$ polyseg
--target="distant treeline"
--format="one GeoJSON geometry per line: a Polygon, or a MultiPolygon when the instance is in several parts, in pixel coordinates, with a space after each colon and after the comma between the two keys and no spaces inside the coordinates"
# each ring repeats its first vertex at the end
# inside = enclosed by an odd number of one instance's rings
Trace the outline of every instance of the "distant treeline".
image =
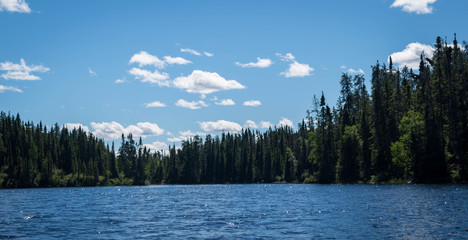
{"type": "Polygon", "coordinates": [[[122,136],[120,148],[116,151],[102,140],[80,129],[69,130],[56,124],[49,130],[44,125],[21,121],[20,116],[13,116],[2,112],[0,118],[0,186],[4,188],[72,186],[167,184],[253,183],[286,182],[309,183],[364,183],[368,182],[429,183],[464,182],[468,179],[468,44],[464,42],[461,48],[456,39],[449,45],[438,36],[435,46],[435,51],[431,59],[421,55],[419,69],[415,72],[405,67],[400,69],[394,67],[390,58],[388,66],[378,63],[372,67],[371,92],[367,90],[363,76],[343,74],[341,78],[341,93],[337,105],[331,108],[327,105],[324,94],[318,100],[315,96],[312,108],[307,111],[307,116],[298,126],[296,131],[289,127],[279,127],[262,132],[246,129],[238,133],[223,133],[219,136],[206,135],[204,140],[198,136],[183,141],[180,148],[172,146],[165,153],[151,151],[142,144],[141,137],[138,142],[130,135],[122,136]]]}

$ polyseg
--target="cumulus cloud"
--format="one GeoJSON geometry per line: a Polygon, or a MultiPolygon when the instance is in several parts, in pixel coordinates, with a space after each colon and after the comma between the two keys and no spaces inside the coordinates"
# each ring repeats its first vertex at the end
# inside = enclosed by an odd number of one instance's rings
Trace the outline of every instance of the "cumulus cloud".
{"type": "Polygon", "coordinates": [[[145,51],[141,51],[138,53],[133,55],[130,60],[129,63],[130,64],[134,63],[138,63],[140,67],[147,65],[153,65],[156,67],[160,68],[164,68],[165,66],[165,62],[157,57],[150,54],[145,51]]]}
{"type": "Polygon", "coordinates": [[[168,146],[165,142],[156,141],[149,144],[143,144],[146,148],[153,152],[160,151],[168,150],[169,147],[168,146]]]}
{"type": "Polygon", "coordinates": [[[185,52],[195,55],[199,56],[201,55],[198,51],[191,49],[187,48],[185,49],[180,49],[181,52],[185,52]]]}
{"type": "Polygon", "coordinates": [[[347,71],[352,74],[364,74],[365,72],[361,69],[356,70],[352,68],[349,68],[347,71]]]}
{"type": "Polygon", "coordinates": [[[170,142],[176,142],[185,141],[197,135],[200,136],[202,136],[206,134],[202,132],[193,132],[190,130],[186,131],[179,131],[179,136],[172,137],[167,139],[170,142]]]}
{"type": "Polygon", "coordinates": [[[432,13],[433,9],[433,7],[428,5],[435,3],[438,0],[395,0],[391,6],[392,7],[400,7],[406,12],[420,14],[428,14],[432,13]]]}
{"type": "Polygon", "coordinates": [[[204,54],[209,57],[215,56],[213,55],[215,54],[211,53],[205,51],[204,54]]]}
{"type": "Polygon", "coordinates": [[[416,43],[412,43],[408,44],[404,50],[400,52],[396,52],[391,54],[390,57],[391,57],[394,64],[398,64],[401,67],[406,66],[411,69],[416,70],[419,68],[420,56],[423,51],[425,55],[425,56],[429,58],[432,58],[434,49],[432,46],[419,43],[420,42],[414,42],[416,43]]]}
{"type": "Polygon", "coordinates": [[[32,11],[31,10],[25,0],[0,0],[0,11],[16,12],[23,13],[29,13],[32,11]]]}
{"type": "Polygon", "coordinates": [[[176,106],[190,109],[195,110],[195,109],[199,109],[203,107],[208,107],[208,106],[205,102],[200,100],[201,101],[193,101],[189,102],[183,99],[179,99],[175,104],[176,106]]]}
{"type": "Polygon", "coordinates": [[[218,131],[237,132],[242,130],[242,127],[237,123],[229,121],[223,120],[219,120],[215,122],[210,121],[204,122],[199,122],[200,126],[203,130],[207,132],[218,131]]]}
{"type": "Polygon", "coordinates": [[[97,75],[90,67],[88,68],[90,76],[97,76],[97,75]]]}
{"type": "Polygon", "coordinates": [[[3,78],[7,80],[11,79],[16,80],[40,80],[40,77],[31,74],[32,72],[36,72],[43,73],[49,71],[50,69],[41,65],[32,65],[28,66],[25,61],[24,59],[20,59],[20,63],[18,64],[6,61],[7,62],[0,63],[0,71],[5,71],[7,72],[1,75],[0,76],[3,78]]]}
{"type": "Polygon", "coordinates": [[[66,123],[65,122],[64,127],[68,129],[68,131],[73,131],[71,130],[76,129],[78,130],[80,128],[85,132],[89,132],[89,128],[88,127],[83,125],[80,123],[66,123]]]}
{"type": "Polygon", "coordinates": [[[246,106],[256,107],[262,105],[262,103],[260,101],[256,100],[251,100],[243,102],[243,105],[246,106]]]}
{"type": "Polygon", "coordinates": [[[167,64],[176,64],[185,65],[191,63],[192,63],[192,62],[181,57],[176,57],[166,56],[165,55],[164,60],[167,64]]]}
{"type": "Polygon", "coordinates": [[[223,99],[217,102],[214,103],[217,105],[228,106],[235,105],[235,102],[231,99],[223,99]]]}
{"type": "Polygon", "coordinates": [[[22,93],[23,91],[15,87],[9,86],[0,85],[0,93],[3,93],[7,91],[17,92],[22,93]]]}
{"type": "Polygon", "coordinates": [[[260,124],[260,128],[269,128],[274,126],[271,122],[267,121],[261,121],[260,124]]]}
{"type": "Polygon", "coordinates": [[[194,70],[190,75],[186,76],[179,77],[174,80],[173,84],[176,88],[183,89],[190,93],[209,94],[215,92],[225,90],[239,89],[243,89],[246,87],[234,80],[227,80],[215,72],[207,72],[200,70],[194,70]]]}
{"type": "Polygon", "coordinates": [[[143,105],[147,108],[162,107],[166,107],[166,104],[163,103],[159,101],[153,101],[155,102],[146,103],[143,105]]]}
{"type": "Polygon", "coordinates": [[[268,58],[263,59],[259,57],[257,57],[257,62],[251,62],[243,64],[238,62],[235,62],[236,65],[241,67],[244,68],[253,68],[251,67],[260,68],[267,68],[273,64],[273,63],[270,58],[269,60],[268,58]]]}
{"type": "Polygon", "coordinates": [[[279,74],[283,75],[288,78],[293,77],[302,77],[311,75],[311,73],[315,70],[307,64],[300,63],[296,61],[296,59],[290,52],[285,55],[278,53],[275,54],[280,57],[282,61],[289,62],[290,62],[289,67],[285,72],[282,72],[279,74]]]}
{"type": "Polygon", "coordinates": [[[288,126],[289,127],[294,128],[292,121],[286,118],[282,117],[279,122],[277,126],[280,127],[284,127],[288,126]]]}
{"type": "Polygon", "coordinates": [[[126,136],[131,133],[136,138],[140,137],[144,138],[150,136],[158,136],[163,134],[164,130],[159,127],[156,123],[144,122],[137,123],[137,125],[131,125],[124,127],[119,123],[113,121],[111,122],[100,122],[102,123],[91,122],[91,127],[94,129],[93,134],[99,137],[107,140],[111,140],[120,138],[123,133],[126,136]]]}
{"type": "Polygon", "coordinates": [[[288,78],[293,77],[302,77],[311,75],[311,72],[315,71],[313,70],[315,69],[311,67],[307,64],[303,64],[299,63],[296,61],[294,61],[294,62],[290,64],[289,69],[288,69],[284,72],[279,73],[282,75],[283,75],[288,78]]]}
{"type": "Polygon", "coordinates": [[[258,128],[257,124],[253,121],[251,120],[247,120],[244,125],[245,128],[258,128]]]}
{"type": "Polygon", "coordinates": [[[146,70],[138,68],[133,68],[127,71],[137,79],[141,80],[141,82],[156,84],[159,86],[164,86],[168,87],[170,86],[170,82],[168,80],[169,76],[168,73],[162,72],[161,74],[157,69],[153,72],[146,70]]]}

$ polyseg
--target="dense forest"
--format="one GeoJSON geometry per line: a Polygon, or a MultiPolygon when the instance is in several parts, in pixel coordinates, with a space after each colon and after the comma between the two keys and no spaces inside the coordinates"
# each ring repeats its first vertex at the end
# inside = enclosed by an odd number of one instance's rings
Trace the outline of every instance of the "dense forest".
{"type": "Polygon", "coordinates": [[[468,45],[465,41],[462,48],[456,39],[450,44],[438,37],[432,59],[421,55],[419,69],[414,71],[405,67],[401,69],[394,67],[390,57],[388,66],[377,62],[372,68],[371,88],[367,88],[363,76],[343,73],[340,80],[341,92],[337,104],[331,107],[326,103],[325,94],[314,98],[311,109],[307,110],[305,119],[298,125],[297,130],[287,127],[271,128],[263,132],[246,129],[237,133],[223,133],[219,136],[194,137],[182,142],[180,147],[172,146],[164,153],[151,151],[142,145],[142,139],[134,139],[132,135],[122,136],[121,146],[117,149],[82,129],[67,129],[56,124],[49,129],[41,123],[23,122],[19,115],[0,113],[0,187],[5,188],[72,186],[167,184],[254,183],[286,182],[305,183],[378,183],[382,182],[403,183],[433,183],[466,182],[468,177],[468,45]]]}

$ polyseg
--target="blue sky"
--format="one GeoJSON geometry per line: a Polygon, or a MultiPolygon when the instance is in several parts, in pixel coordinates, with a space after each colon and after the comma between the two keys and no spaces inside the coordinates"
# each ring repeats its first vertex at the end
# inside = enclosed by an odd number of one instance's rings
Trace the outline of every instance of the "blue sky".
{"type": "Polygon", "coordinates": [[[329,104],[334,106],[340,92],[339,81],[342,73],[363,74],[369,83],[370,67],[378,61],[386,63],[391,54],[396,64],[413,66],[422,50],[430,56],[435,38],[439,35],[451,41],[455,32],[459,41],[468,39],[466,24],[467,0],[449,0],[274,1],[76,1],[0,0],[0,111],[20,114],[24,120],[54,124],[73,126],[81,125],[98,136],[117,143],[122,132],[142,136],[145,144],[152,148],[164,148],[196,134],[218,134],[223,131],[237,131],[246,126],[261,130],[274,125],[290,125],[294,127],[304,118],[306,110],[311,107],[313,96],[324,92],[329,104]]]}

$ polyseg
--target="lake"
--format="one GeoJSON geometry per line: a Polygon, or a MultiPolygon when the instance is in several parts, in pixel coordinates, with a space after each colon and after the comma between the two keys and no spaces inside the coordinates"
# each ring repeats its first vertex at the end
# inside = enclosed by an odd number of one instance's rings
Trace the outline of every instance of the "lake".
{"type": "Polygon", "coordinates": [[[0,238],[43,239],[172,239],[176,238],[209,239],[295,239],[468,239],[468,185],[336,185],[250,184],[248,185],[196,185],[66,188],[34,189],[8,189],[0,190],[0,238]]]}

